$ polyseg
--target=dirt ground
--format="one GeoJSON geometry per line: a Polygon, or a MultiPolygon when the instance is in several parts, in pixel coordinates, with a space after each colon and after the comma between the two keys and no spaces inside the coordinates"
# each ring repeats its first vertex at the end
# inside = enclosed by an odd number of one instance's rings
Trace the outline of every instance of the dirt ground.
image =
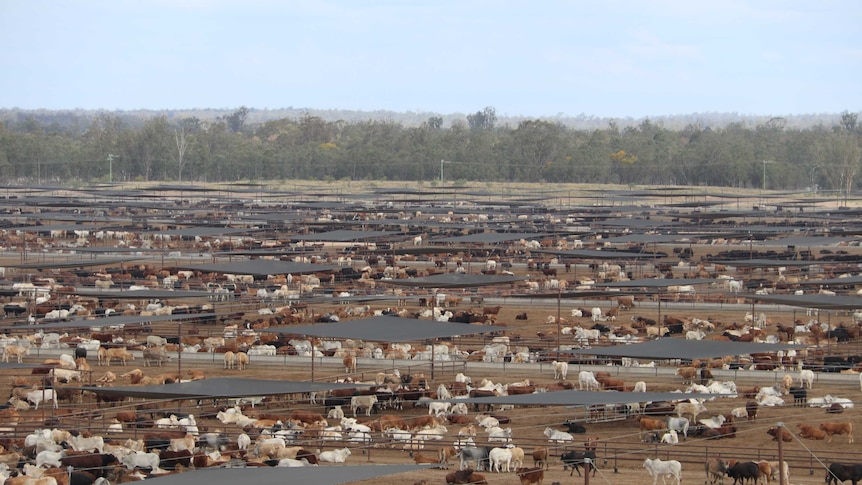
{"type": "MultiPolygon", "coordinates": [[[[862,423],[855,409],[848,409],[843,415],[829,415],[819,408],[785,407],[761,408],[757,420],[737,422],[737,438],[709,441],[691,438],[676,445],[649,445],[640,443],[638,425],[633,419],[587,424],[587,435],[599,437],[599,471],[591,481],[599,483],[630,484],[652,483],[641,463],[644,458],[679,459],[683,462],[683,480],[687,483],[699,483],[705,477],[699,457],[714,456],[737,460],[776,459],[777,445],[765,431],[780,421],[792,432],[797,432],[797,423],[804,422],[815,424],[827,421],[850,420],[858,430],[862,423]]],[[[812,457],[849,461],[862,461],[859,444],[848,444],[845,436],[839,436],[831,443],[801,439],[784,444],[784,452],[795,460],[790,478],[793,484],[822,483],[824,474],[812,457]]],[[[534,447],[548,445],[541,433],[547,425],[562,430],[562,422],[575,416],[578,411],[561,407],[524,407],[500,413],[510,417],[513,431],[514,443],[525,449],[527,465],[531,465],[530,454],[534,447]]],[[[294,363],[284,366],[254,363],[245,371],[223,370],[217,361],[209,364],[186,362],[182,369],[199,368],[205,370],[208,376],[239,375],[251,378],[303,380],[309,377],[308,368],[294,363]]],[[[500,322],[512,322],[511,333],[525,334],[549,329],[544,322],[546,315],[556,313],[554,308],[532,307],[508,307],[501,310],[500,322]],[[516,321],[513,316],[525,310],[531,315],[529,321],[516,321]]],[[[486,377],[496,382],[513,382],[528,378],[538,385],[554,383],[552,370],[546,365],[542,373],[536,364],[469,372],[475,378],[486,377]]],[[[411,463],[410,454],[401,450],[355,447],[348,464],[411,463]]],[[[393,485],[425,480],[429,483],[443,483],[446,470],[423,470],[374,480],[374,484],[393,485]]],[[[859,400],[860,389],[855,376],[848,376],[847,384],[831,385],[816,383],[808,397],[822,396],[826,394],[859,400]]],[[[625,369],[620,369],[620,377],[628,383],[646,379],[649,391],[671,391],[685,388],[678,376],[627,377],[625,369]]],[[[570,478],[558,459],[561,449],[551,451],[555,458],[546,474],[545,483],[579,483],[580,479],[570,478]]],[[[706,416],[730,413],[731,409],[745,405],[746,399],[719,399],[708,403],[706,416]]],[[[267,411],[271,413],[287,413],[290,409],[301,408],[324,412],[323,408],[302,402],[274,404],[267,411]]],[[[317,368],[317,380],[328,380],[344,375],[337,361],[317,368]]],[[[234,436],[239,430],[226,427],[217,421],[203,418],[197,421],[202,428],[223,431],[234,436]]],[[[509,484],[519,483],[516,475],[484,472],[490,483],[509,484]]],[[[118,375],[139,366],[139,362],[129,366],[94,367],[93,376],[98,377],[109,369],[118,375]]],[[[739,318],[739,310],[710,314],[713,321],[739,318]]],[[[385,367],[373,367],[363,363],[357,371],[366,376],[389,369],[385,367]]],[[[84,421],[81,417],[63,418],[60,413],[62,426],[81,427],[84,421]]],[[[44,410],[26,412],[32,420],[32,429],[38,429],[44,410]]],[[[432,389],[441,382],[451,382],[454,376],[444,370],[430,385],[432,389]]],[[[116,411],[109,408],[98,409],[94,422],[98,425],[101,416],[108,420],[116,411]]],[[[760,379],[739,378],[736,382],[741,389],[755,385],[760,379]]],[[[398,413],[407,416],[427,414],[427,408],[417,408],[398,413]]],[[[187,403],[182,406],[182,412],[199,414],[205,412],[187,403]]],[[[569,379],[577,379],[578,366],[571,365],[569,379]]],[[[647,313],[637,308],[621,315],[621,320],[634,313],[647,313]]],[[[459,426],[451,424],[448,435],[453,438],[459,426]]],[[[421,453],[435,455],[437,448],[430,446],[421,453]]],[[[476,444],[485,445],[481,430],[476,444]]],[[[156,369],[141,367],[148,374],[156,373],[156,369]]],[[[27,362],[38,362],[38,358],[28,357],[27,362]]],[[[164,404],[171,410],[175,404],[164,404]]],[[[7,386],[11,378],[2,380],[7,386]]],[[[571,448],[578,449],[579,441],[571,448]]]]}

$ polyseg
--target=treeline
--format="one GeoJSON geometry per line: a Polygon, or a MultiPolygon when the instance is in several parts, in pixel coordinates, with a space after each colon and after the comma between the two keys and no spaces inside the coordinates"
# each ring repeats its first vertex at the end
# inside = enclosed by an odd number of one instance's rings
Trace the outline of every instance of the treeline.
{"type": "Polygon", "coordinates": [[[416,126],[377,120],[347,122],[310,115],[251,123],[248,108],[241,108],[213,119],[156,116],[135,122],[108,112],[85,119],[76,116],[64,122],[34,116],[0,123],[0,177],[4,183],[70,183],[113,180],[216,181],[306,179],[395,180],[420,181],[459,180],[484,181],[704,185],[736,187],[761,187],[765,179],[767,189],[818,189],[850,192],[859,180],[862,133],[855,113],[843,112],[838,123],[805,128],[789,127],[783,118],[774,118],[751,127],[737,122],[714,128],[691,124],[675,131],[649,120],[621,128],[612,122],[600,129],[573,129],[553,120],[531,119],[501,126],[492,107],[467,115],[465,120],[444,121],[443,117],[431,116],[416,126]]]}

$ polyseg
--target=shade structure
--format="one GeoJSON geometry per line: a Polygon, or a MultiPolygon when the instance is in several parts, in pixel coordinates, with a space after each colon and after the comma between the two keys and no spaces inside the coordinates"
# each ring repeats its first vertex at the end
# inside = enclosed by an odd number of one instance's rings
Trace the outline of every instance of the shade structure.
{"type": "Polygon", "coordinates": [[[563,258],[572,259],[651,259],[657,256],[649,253],[639,253],[608,250],[552,250],[539,250],[531,251],[531,253],[553,254],[563,258]]]}
{"type": "MultiPolygon", "coordinates": [[[[559,354],[568,355],[588,355],[604,357],[624,357],[650,359],[704,359],[772,352],[776,352],[780,350],[803,349],[805,345],[785,344],[774,344],[705,340],[692,340],[672,338],[663,338],[635,344],[582,349],[561,350],[559,354]]],[[[558,353],[554,351],[549,353],[558,353]]]]}
{"type": "Polygon", "coordinates": [[[420,288],[467,288],[510,284],[525,280],[526,278],[508,275],[491,275],[459,273],[443,273],[420,278],[404,278],[385,280],[379,282],[399,286],[404,286],[420,288]]]}
{"type": "Polygon", "coordinates": [[[136,256],[132,257],[102,258],[72,259],[65,258],[56,260],[35,262],[30,263],[6,264],[5,266],[9,268],[24,269],[48,269],[65,268],[88,267],[110,265],[142,260],[148,258],[141,256],[136,256]]]}
{"type": "Polygon", "coordinates": [[[206,226],[194,226],[183,228],[160,231],[152,231],[147,234],[155,235],[185,237],[228,237],[234,235],[246,234],[256,232],[260,229],[248,228],[234,228],[206,226]]]}
{"type": "MultiPolygon", "coordinates": [[[[93,327],[103,327],[142,324],[156,322],[175,321],[179,322],[187,320],[202,319],[213,319],[218,315],[214,313],[198,313],[196,314],[186,314],[151,316],[126,316],[108,317],[96,319],[78,319],[40,324],[34,327],[37,329],[55,329],[70,328],[93,327]]],[[[8,326],[4,327],[0,327],[0,330],[5,330],[20,329],[21,327],[8,326]]]]}
{"type": "Polygon", "coordinates": [[[810,295],[746,295],[746,298],[757,301],[776,304],[807,308],[842,310],[853,310],[862,309],[862,298],[854,296],[837,296],[817,294],[810,295]]]}
{"type": "Polygon", "coordinates": [[[708,284],[718,280],[712,279],[683,279],[677,278],[673,279],[655,278],[642,279],[605,283],[597,283],[593,286],[607,288],[636,288],[659,289],[665,289],[671,286],[678,286],[708,284]]]}
{"type": "Polygon", "coordinates": [[[733,267],[758,268],[768,268],[793,266],[796,267],[804,267],[823,263],[816,261],[786,260],[771,259],[750,259],[746,260],[735,260],[715,261],[715,263],[733,267]]]}
{"type": "Polygon", "coordinates": [[[333,265],[324,265],[305,263],[298,263],[269,259],[251,259],[253,260],[237,261],[224,263],[180,265],[175,266],[179,269],[198,271],[209,273],[220,273],[263,276],[267,275],[304,274],[340,270],[341,266],[333,265]]]}
{"type": "Polygon", "coordinates": [[[620,404],[636,402],[652,402],[694,398],[705,399],[717,397],[712,395],[685,393],[633,392],[603,391],[572,391],[561,391],[502,396],[452,399],[444,402],[462,402],[474,404],[501,404],[555,406],[586,406],[610,404],[620,404]]]}
{"type": "Polygon", "coordinates": [[[841,278],[833,278],[817,280],[810,280],[800,281],[798,285],[809,286],[832,285],[841,286],[862,285],[862,275],[857,275],[841,278]]]}
{"type": "Polygon", "coordinates": [[[530,240],[543,238],[549,234],[542,233],[508,233],[486,232],[484,233],[470,234],[470,235],[439,238],[432,239],[429,243],[469,243],[488,244],[515,241],[522,239],[530,240]]]}
{"type": "Polygon", "coordinates": [[[379,465],[345,466],[297,467],[291,468],[273,467],[209,468],[164,476],[159,478],[147,479],[147,481],[153,481],[158,485],[201,485],[251,483],[258,485],[274,485],[297,484],[332,485],[371,479],[383,476],[419,470],[428,466],[411,465],[379,465]]]}
{"type": "Polygon", "coordinates": [[[292,241],[310,241],[333,242],[351,242],[378,239],[382,239],[391,238],[402,234],[403,233],[392,231],[373,231],[351,230],[336,230],[327,232],[290,235],[287,237],[292,241]]]}
{"type": "Polygon", "coordinates": [[[120,386],[106,387],[82,386],[75,388],[96,392],[105,395],[109,395],[151,399],[185,399],[226,398],[292,394],[323,391],[335,389],[352,389],[358,387],[363,387],[355,384],[345,384],[321,382],[289,381],[258,379],[228,378],[210,378],[196,381],[150,386],[120,386]]]}
{"type": "Polygon", "coordinates": [[[89,288],[77,288],[73,291],[57,291],[61,294],[72,294],[84,297],[119,299],[136,299],[141,300],[164,299],[181,299],[210,298],[214,294],[203,291],[177,291],[153,289],[137,290],[109,290],[89,288]]]}
{"type": "Polygon", "coordinates": [[[394,316],[381,316],[349,321],[312,325],[262,329],[261,332],[283,333],[330,338],[346,338],[382,342],[406,342],[505,331],[507,327],[488,325],[443,322],[405,318],[394,316]]]}

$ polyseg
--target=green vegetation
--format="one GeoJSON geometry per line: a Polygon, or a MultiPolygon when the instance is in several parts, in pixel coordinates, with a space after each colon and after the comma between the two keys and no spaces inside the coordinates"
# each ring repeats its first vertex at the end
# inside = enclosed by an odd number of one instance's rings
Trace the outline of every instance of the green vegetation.
{"type": "Polygon", "coordinates": [[[88,119],[76,118],[59,123],[27,116],[0,124],[0,180],[5,183],[47,183],[68,184],[96,181],[159,181],[318,180],[381,180],[425,182],[431,186],[452,181],[578,183],[706,185],[746,188],[833,190],[844,194],[859,185],[862,133],[855,113],[844,113],[834,126],[791,127],[780,117],[752,126],[734,122],[713,129],[695,123],[673,131],[649,120],[621,128],[612,122],[602,129],[575,129],[554,121],[531,119],[503,125],[492,107],[446,124],[436,115],[415,126],[380,120],[330,121],[312,115],[255,122],[245,107],[209,121],[158,115],[134,124],[116,114],[103,113],[88,119]]]}

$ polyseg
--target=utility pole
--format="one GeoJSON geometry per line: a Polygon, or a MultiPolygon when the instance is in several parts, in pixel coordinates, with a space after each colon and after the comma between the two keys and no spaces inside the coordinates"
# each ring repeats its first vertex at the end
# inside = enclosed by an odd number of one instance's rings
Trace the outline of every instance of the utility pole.
{"type": "Polygon", "coordinates": [[[440,183],[442,184],[444,180],[443,171],[443,167],[444,163],[453,163],[450,161],[446,161],[441,159],[440,164],[440,183]]]}
{"type": "Polygon", "coordinates": [[[762,189],[765,193],[766,187],[766,167],[768,163],[773,163],[773,161],[767,160],[762,160],[763,167],[762,188],[762,189]]]}
{"type": "Polygon", "coordinates": [[[109,165],[109,182],[111,183],[113,182],[112,171],[112,164],[114,156],[113,154],[109,154],[108,153],[107,158],[109,165]]]}

